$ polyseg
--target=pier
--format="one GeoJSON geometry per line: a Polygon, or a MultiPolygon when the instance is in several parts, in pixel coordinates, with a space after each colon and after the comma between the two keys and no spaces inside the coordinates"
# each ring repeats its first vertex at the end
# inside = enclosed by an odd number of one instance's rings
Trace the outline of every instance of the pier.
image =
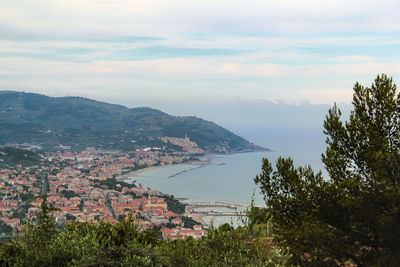
{"type": "MultiPolygon", "coordinates": [[[[252,204],[247,204],[243,203],[226,201],[218,201],[198,200],[193,200],[183,199],[185,200],[180,200],[181,203],[186,204],[189,206],[188,208],[212,207],[223,207],[232,209],[236,209],[239,207],[250,208],[252,204]]],[[[255,207],[264,208],[267,206],[253,205],[255,207]]]]}
{"type": "Polygon", "coordinates": [[[235,209],[238,207],[249,207],[252,205],[248,204],[234,202],[222,201],[217,201],[197,200],[181,200],[180,202],[184,204],[186,204],[191,207],[189,208],[198,207],[224,207],[228,208],[235,209]]]}
{"type": "Polygon", "coordinates": [[[206,216],[245,216],[248,214],[245,212],[228,212],[210,211],[193,211],[190,213],[195,214],[200,214],[206,216]]]}

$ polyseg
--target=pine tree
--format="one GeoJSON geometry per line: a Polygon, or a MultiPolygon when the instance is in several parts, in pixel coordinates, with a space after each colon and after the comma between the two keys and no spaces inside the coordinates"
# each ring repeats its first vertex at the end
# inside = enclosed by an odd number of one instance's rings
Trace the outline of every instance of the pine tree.
{"type": "Polygon", "coordinates": [[[262,173],[255,178],[255,182],[260,185],[265,200],[273,217],[274,226],[281,238],[281,242],[289,246],[294,254],[293,260],[298,264],[331,266],[353,263],[358,265],[379,266],[398,266],[400,262],[400,113],[400,96],[392,79],[383,74],[377,77],[372,87],[365,87],[356,82],[354,87],[353,108],[348,121],[343,123],[341,110],[335,104],[329,111],[324,123],[327,147],[326,152],[321,156],[329,176],[328,180],[323,178],[321,172],[315,173],[310,166],[295,168],[292,158],[278,158],[275,171],[268,159],[263,159],[262,173]]]}

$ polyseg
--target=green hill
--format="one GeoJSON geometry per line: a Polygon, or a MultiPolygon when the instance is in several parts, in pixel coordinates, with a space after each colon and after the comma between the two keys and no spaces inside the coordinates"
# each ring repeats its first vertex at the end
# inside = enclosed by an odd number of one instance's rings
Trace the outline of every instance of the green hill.
{"type": "Polygon", "coordinates": [[[35,153],[34,152],[20,149],[8,147],[3,147],[5,148],[0,148],[0,168],[4,168],[15,167],[16,165],[29,166],[39,165],[40,163],[41,157],[35,153]]]}
{"type": "Polygon", "coordinates": [[[183,138],[185,134],[201,148],[208,152],[235,152],[265,150],[253,144],[212,122],[190,116],[175,117],[154,109],[145,107],[137,108],[129,108],[119,105],[110,104],[79,97],[64,97],[54,98],[38,94],[9,91],[0,91],[0,144],[25,142],[42,144],[45,148],[50,149],[59,144],[68,145],[77,150],[90,146],[111,149],[131,150],[148,146],[165,146],[163,142],[157,138],[162,136],[179,137],[183,138]]]}

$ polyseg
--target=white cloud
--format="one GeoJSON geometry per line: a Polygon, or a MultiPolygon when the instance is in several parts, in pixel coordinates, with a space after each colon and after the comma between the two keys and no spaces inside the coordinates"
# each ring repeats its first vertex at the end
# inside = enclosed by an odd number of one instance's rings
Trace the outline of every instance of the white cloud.
{"type": "Polygon", "coordinates": [[[5,23],[34,31],[48,31],[61,34],[87,33],[96,34],[102,33],[123,35],[130,34],[134,35],[167,36],[195,33],[221,32],[242,33],[272,32],[294,34],[310,34],[342,31],[346,32],[359,31],[387,31],[400,30],[398,11],[400,6],[399,2],[394,0],[370,1],[355,0],[343,1],[285,1],[277,0],[271,1],[207,0],[177,1],[152,0],[142,1],[125,0],[111,1],[75,0],[63,1],[42,1],[4,0],[0,5],[3,23],[5,23]]]}
{"type": "Polygon", "coordinates": [[[340,103],[347,103],[351,102],[353,94],[353,92],[352,88],[336,88],[334,89],[313,89],[299,90],[296,94],[298,98],[302,99],[306,99],[310,101],[311,103],[316,104],[323,103],[332,104],[333,102],[340,103]]]}
{"type": "Polygon", "coordinates": [[[0,4],[0,83],[1,89],[26,89],[58,93],[66,90],[86,94],[107,94],[107,90],[113,87],[113,94],[120,95],[141,93],[149,98],[160,97],[212,96],[247,97],[270,99],[306,99],[316,102],[326,103],[333,99],[345,99],[354,81],[385,72],[391,75],[400,75],[399,56],[379,56],[385,52],[382,46],[400,46],[400,37],[395,33],[400,30],[399,1],[389,0],[375,1],[347,0],[328,1],[318,0],[271,0],[267,1],[257,0],[242,1],[236,0],[172,0],[168,1],[156,0],[141,1],[135,0],[75,0],[65,1],[43,0],[3,0],[0,4]],[[208,49],[231,50],[238,53],[217,55],[174,55],[169,58],[152,57],[151,53],[140,58],[124,59],[123,55],[134,49],[146,48],[159,46],[171,48],[208,49]],[[131,36],[157,37],[161,39],[109,42],[105,38],[131,36]],[[361,52],[356,49],[368,48],[361,52]],[[326,52],[318,53],[319,48],[326,52]]]}
{"type": "Polygon", "coordinates": [[[388,63],[346,63],[334,65],[312,66],[293,66],[278,64],[248,64],[225,62],[221,62],[217,59],[191,58],[166,59],[137,61],[133,62],[127,61],[64,62],[52,61],[45,61],[22,58],[2,58],[0,63],[3,67],[0,71],[0,85],[1,89],[27,90],[68,90],[79,95],[85,94],[95,96],[102,92],[108,92],[112,89],[112,95],[139,95],[150,99],[155,97],[168,98],[178,98],[202,96],[235,97],[248,97],[274,99],[286,99],[292,101],[299,99],[307,99],[315,103],[330,103],[334,100],[339,101],[351,101],[348,97],[353,85],[356,80],[364,81],[365,77],[373,78],[376,74],[385,72],[391,75],[400,75],[400,64],[388,63]]]}
{"type": "Polygon", "coordinates": [[[364,55],[353,55],[351,56],[340,56],[335,58],[331,58],[332,61],[341,62],[354,62],[354,61],[358,62],[362,61],[363,62],[369,62],[373,61],[373,57],[364,55]]]}

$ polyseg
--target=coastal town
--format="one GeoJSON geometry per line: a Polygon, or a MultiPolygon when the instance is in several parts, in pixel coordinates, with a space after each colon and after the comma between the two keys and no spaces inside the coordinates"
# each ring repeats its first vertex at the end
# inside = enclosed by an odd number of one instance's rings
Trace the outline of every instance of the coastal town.
{"type": "Polygon", "coordinates": [[[207,233],[199,216],[191,215],[190,211],[186,211],[186,205],[180,202],[173,197],[149,188],[145,188],[134,183],[124,182],[122,178],[131,173],[146,168],[181,163],[194,160],[204,152],[186,137],[182,138],[162,137],[163,142],[170,142],[182,148],[180,151],[166,152],[162,148],[154,147],[147,147],[128,152],[99,150],[91,148],[78,152],[71,151],[67,146],[62,151],[44,152],[39,164],[34,166],[18,166],[0,169],[0,227],[2,236],[18,233],[26,222],[35,222],[40,214],[44,198],[47,206],[51,208],[55,221],[60,225],[73,222],[91,222],[95,223],[102,221],[116,223],[130,215],[137,224],[145,228],[156,228],[161,231],[163,238],[200,238],[207,233]]]}

